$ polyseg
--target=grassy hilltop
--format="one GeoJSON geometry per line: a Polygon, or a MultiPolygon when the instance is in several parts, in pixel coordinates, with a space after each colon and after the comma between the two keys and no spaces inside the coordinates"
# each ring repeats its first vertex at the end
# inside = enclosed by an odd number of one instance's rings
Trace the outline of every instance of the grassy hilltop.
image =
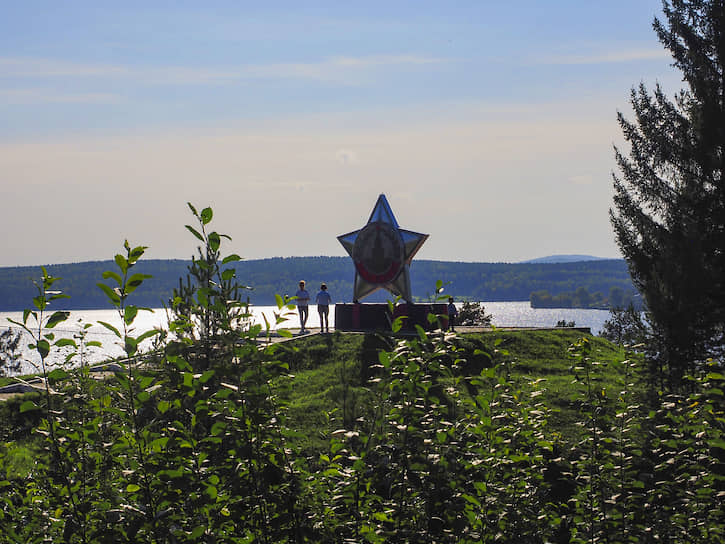
{"type": "MultiPolygon", "coordinates": [[[[289,365],[293,379],[280,378],[274,382],[286,407],[291,426],[307,437],[317,436],[320,427],[328,421],[326,414],[336,414],[337,423],[350,425],[361,415],[369,416],[375,400],[367,381],[374,372],[370,369],[378,364],[378,351],[392,346],[376,336],[335,334],[328,336],[318,335],[295,340],[278,357],[289,365]]],[[[581,332],[560,329],[545,331],[496,331],[460,336],[453,341],[462,374],[474,376],[485,370],[495,369],[496,375],[504,378],[507,386],[528,391],[539,390],[541,401],[546,405],[550,422],[554,424],[563,437],[572,442],[577,440],[580,431],[574,422],[581,420],[579,390],[572,368],[575,361],[569,348],[583,337],[581,332]]],[[[601,370],[596,380],[601,387],[612,391],[620,386],[622,365],[627,356],[623,349],[601,338],[585,335],[601,370]]]]}

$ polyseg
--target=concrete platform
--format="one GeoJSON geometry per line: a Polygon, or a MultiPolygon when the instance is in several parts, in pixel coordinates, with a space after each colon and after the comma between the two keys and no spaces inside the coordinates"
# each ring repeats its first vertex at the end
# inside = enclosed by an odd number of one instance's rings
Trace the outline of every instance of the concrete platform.
{"type": "Polygon", "coordinates": [[[345,331],[391,331],[393,322],[398,318],[402,318],[402,330],[411,332],[416,330],[416,325],[420,326],[425,330],[431,330],[447,327],[448,322],[447,315],[447,305],[443,303],[417,303],[413,304],[405,303],[396,305],[391,313],[388,303],[343,303],[335,305],[335,315],[334,322],[336,330],[345,331]],[[438,320],[431,323],[427,317],[431,314],[439,316],[438,320]]]}

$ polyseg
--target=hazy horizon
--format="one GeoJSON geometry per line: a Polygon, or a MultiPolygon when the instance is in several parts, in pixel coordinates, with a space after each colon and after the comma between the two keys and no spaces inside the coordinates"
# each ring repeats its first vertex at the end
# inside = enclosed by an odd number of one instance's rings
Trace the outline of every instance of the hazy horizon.
{"type": "MultiPolygon", "coordinates": [[[[516,261],[474,261],[428,258],[420,259],[416,258],[413,262],[420,261],[447,262],[469,264],[547,264],[549,263],[564,264],[572,262],[584,262],[590,260],[620,260],[624,257],[600,257],[592,255],[580,255],[557,254],[516,261]],[[552,259],[560,259],[559,260],[537,263],[536,261],[552,259]],[[573,261],[569,257],[577,257],[573,261]]],[[[34,263],[21,265],[0,265],[0,268],[8,268],[44,266],[57,266],[79,264],[91,262],[98,262],[113,261],[113,256],[100,259],[91,259],[79,261],[34,263]]],[[[299,255],[285,256],[278,256],[273,256],[254,258],[243,258],[241,262],[271,259],[318,258],[334,257],[335,258],[349,258],[348,256],[332,255],[313,255],[303,256],[299,255]]],[[[186,258],[180,257],[166,258],[162,257],[142,258],[141,261],[150,259],[157,260],[172,260],[191,261],[191,256],[186,258]]]]}

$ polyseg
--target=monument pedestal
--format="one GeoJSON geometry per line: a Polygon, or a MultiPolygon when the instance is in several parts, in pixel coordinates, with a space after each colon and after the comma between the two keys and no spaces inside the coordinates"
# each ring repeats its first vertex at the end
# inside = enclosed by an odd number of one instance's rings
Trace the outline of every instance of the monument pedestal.
{"type": "Polygon", "coordinates": [[[337,303],[335,307],[335,320],[334,325],[336,330],[347,331],[392,331],[392,321],[401,316],[404,317],[401,331],[410,332],[415,331],[415,325],[419,325],[425,330],[433,330],[440,327],[447,328],[448,323],[447,314],[447,305],[443,303],[418,303],[412,304],[406,303],[396,305],[392,314],[387,303],[337,303]],[[428,319],[429,313],[438,316],[438,320],[430,324],[428,319]]]}

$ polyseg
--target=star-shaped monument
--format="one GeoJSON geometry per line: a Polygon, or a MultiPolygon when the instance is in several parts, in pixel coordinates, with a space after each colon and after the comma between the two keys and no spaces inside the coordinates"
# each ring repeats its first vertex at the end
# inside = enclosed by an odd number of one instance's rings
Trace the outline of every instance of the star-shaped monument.
{"type": "Polygon", "coordinates": [[[396,220],[384,194],[380,194],[366,226],[361,229],[337,237],[352,259],[355,265],[354,298],[356,302],[381,288],[385,289],[411,303],[412,299],[409,266],[413,258],[429,235],[401,229],[396,220]]]}

